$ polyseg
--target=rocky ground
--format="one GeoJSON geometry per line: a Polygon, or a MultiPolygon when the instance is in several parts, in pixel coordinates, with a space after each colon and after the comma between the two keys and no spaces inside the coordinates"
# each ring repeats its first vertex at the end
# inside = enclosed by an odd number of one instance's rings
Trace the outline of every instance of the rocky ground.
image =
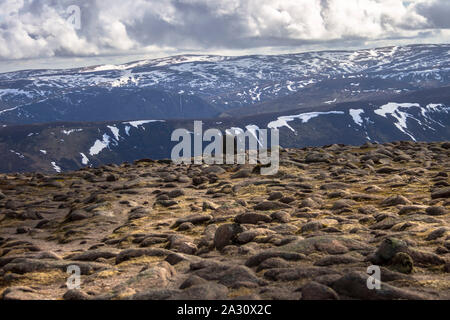
{"type": "Polygon", "coordinates": [[[423,143],[401,142],[381,145],[369,144],[359,147],[333,145],[328,147],[282,150],[280,171],[274,176],[261,176],[258,166],[176,166],[166,161],[141,160],[133,164],[114,165],[55,175],[31,174],[0,175],[0,298],[5,299],[450,299],[450,187],[448,175],[450,166],[450,143],[423,143]],[[68,278],[67,267],[76,264],[81,271],[81,290],[68,290],[66,283],[68,278]],[[381,267],[381,290],[367,289],[367,268],[372,265],[381,267]]]}

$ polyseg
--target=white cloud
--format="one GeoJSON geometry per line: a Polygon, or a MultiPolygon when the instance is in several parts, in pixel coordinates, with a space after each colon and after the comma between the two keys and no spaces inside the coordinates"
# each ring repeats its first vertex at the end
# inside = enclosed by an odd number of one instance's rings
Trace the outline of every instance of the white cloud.
{"type": "Polygon", "coordinates": [[[450,11],[449,0],[417,0],[413,1],[393,0],[180,0],[93,0],[88,2],[80,0],[0,0],[0,60],[48,57],[86,56],[139,53],[176,50],[247,50],[259,47],[274,47],[299,46],[309,43],[327,43],[330,47],[337,41],[382,41],[387,39],[416,38],[418,42],[422,42],[425,33],[446,42],[449,34],[444,30],[450,27],[445,13],[450,11]],[[66,7],[77,3],[81,8],[81,30],[76,30],[67,21],[66,7]]]}

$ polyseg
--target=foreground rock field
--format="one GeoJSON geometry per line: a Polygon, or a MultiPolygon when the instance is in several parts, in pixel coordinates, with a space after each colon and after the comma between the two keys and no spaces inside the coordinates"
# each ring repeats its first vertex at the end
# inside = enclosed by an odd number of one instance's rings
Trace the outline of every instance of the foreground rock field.
{"type": "Polygon", "coordinates": [[[359,147],[336,145],[320,148],[282,150],[280,171],[274,176],[261,176],[258,166],[176,166],[166,161],[141,160],[133,164],[114,165],[55,175],[31,174],[0,175],[0,299],[297,299],[450,299],[450,187],[448,174],[450,170],[450,143],[424,143],[401,142],[383,145],[369,144],[359,147]],[[367,268],[372,265],[381,267],[381,290],[367,289],[367,268]],[[80,290],[69,290],[65,284],[68,278],[67,267],[77,265],[81,271],[80,290]]]}

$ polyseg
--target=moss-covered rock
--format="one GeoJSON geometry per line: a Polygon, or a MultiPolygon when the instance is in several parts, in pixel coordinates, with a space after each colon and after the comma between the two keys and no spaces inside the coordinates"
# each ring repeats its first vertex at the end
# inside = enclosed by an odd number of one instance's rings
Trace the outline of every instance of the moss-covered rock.
{"type": "Polygon", "coordinates": [[[399,272],[407,274],[409,274],[413,272],[414,266],[413,260],[407,253],[401,252],[399,252],[395,254],[396,255],[392,258],[391,267],[392,269],[399,272]]]}

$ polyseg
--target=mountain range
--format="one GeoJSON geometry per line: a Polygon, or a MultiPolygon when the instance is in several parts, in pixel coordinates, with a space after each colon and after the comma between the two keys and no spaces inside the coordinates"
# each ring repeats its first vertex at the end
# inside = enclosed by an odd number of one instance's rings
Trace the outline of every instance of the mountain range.
{"type": "Polygon", "coordinates": [[[231,128],[276,128],[280,130],[280,144],[284,148],[342,144],[380,143],[399,140],[428,141],[444,141],[450,138],[450,44],[438,45],[418,45],[350,51],[327,51],[282,55],[229,57],[205,55],[189,55],[134,62],[122,65],[106,65],[66,70],[29,70],[0,74],[0,149],[2,153],[1,172],[38,171],[57,172],[110,163],[119,163],[144,158],[167,159],[174,144],[169,136],[177,128],[192,129],[193,120],[203,120],[205,128],[217,128],[224,131],[231,128]]]}

